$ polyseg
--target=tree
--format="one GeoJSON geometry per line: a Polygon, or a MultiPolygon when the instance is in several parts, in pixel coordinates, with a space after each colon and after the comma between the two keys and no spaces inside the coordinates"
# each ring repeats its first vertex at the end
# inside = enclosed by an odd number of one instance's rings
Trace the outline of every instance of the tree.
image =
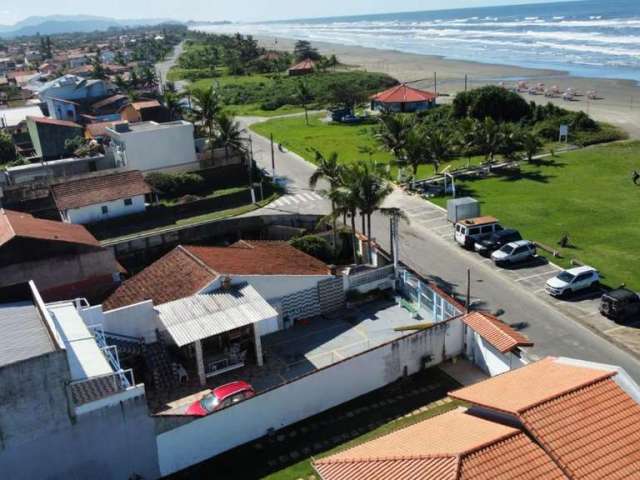
{"type": "Polygon", "coordinates": [[[334,191],[340,187],[341,179],[343,168],[338,159],[338,153],[332,152],[329,156],[325,156],[320,152],[316,150],[315,156],[317,167],[309,179],[309,186],[313,189],[322,178],[329,183],[330,189],[328,193],[331,200],[332,221],[333,235],[333,247],[335,248],[337,244],[336,214],[336,204],[332,196],[334,191]]]}
{"type": "Polygon", "coordinates": [[[499,125],[490,117],[488,117],[482,122],[475,123],[475,135],[478,149],[485,155],[485,160],[490,164],[494,162],[496,154],[501,150],[504,140],[503,132],[499,125]]]}
{"type": "Polygon", "coordinates": [[[97,57],[92,61],[93,71],[91,77],[95,79],[101,80],[105,80],[107,77],[105,70],[102,64],[99,59],[99,56],[95,56],[97,57]]]}
{"type": "Polygon", "coordinates": [[[484,120],[487,116],[498,122],[517,122],[523,120],[531,115],[531,110],[529,104],[519,95],[501,87],[493,86],[487,86],[457,94],[453,102],[453,113],[456,118],[463,118],[467,116],[480,120],[484,120]]]}
{"type": "Polygon", "coordinates": [[[126,90],[128,86],[126,82],[121,75],[120,76],[119,74],[115,76],[114,82],[120,91],[124,91],[126,90]]]}
{"type": "Polygon", "coordinates": [[[170,118],[172,121],[182,119],[183,109],[181,102],[181,95],[169,89],[166,89],[163,95],[164,103],[169,113],[170,118]]]}
{"type": "Polygon", "coordinates": [[[398,162],[402,162],[404,149],[409,133],[415,126],[415,117],[411,116],[396,114],[384,114],[379,117],[378,129],[375,133],[376,140],[386,149],[392,153],[398,162]]]}
{"type": "Polygon", "coordinates": [[[367,98],[366,92],[359,86],[353,83],[347,84],[337,83],[333,83],[328,86],[328,99],[334,107],[345,108],[353,111],[358,106],[366,102],[367,98]]]}
{"type": "Polygon", "coordinates": [[[526,157],[528,162],[532,163],[534,158],[541,150],[543,146],[543,142],[541,138],[533,132],[529,131],[522,132],[521,143],[524,154],[526,157]]]}
{"type": "Polygon", "coordinates": [[[431,162],[434,166],[434,170],[437,175],[440,163],[440,162],[451,155],[452,145],[452,136],[447,132],[441,128],[439,129],[432,129],[426,136],[426,146],[431,162]]]}
{"type": "Polygon", "coordinates": [[[366,217],[367,225],[367,232],[368,262],[370,263],[372,259],[371,254],[371,239],[372,235],[371,224],[371,219],[372,215],[375,211],[379,210],[387,196],[391,193],[393,189],[388,179],[388,172],[385,166],[374,161],[364,161],[359,164],[360,168],[358,173],[360,178],[359,183],[360,210],[362,215],[366,217]]]}
{"type": "Polygon", "coordinates": [[[3,131],[0,131],[0,164],[4,164],[15,161],[17,157],[16,149],[12,139],[10,135],[3,131]]]}
{"type": "Polygon", "coordinates": [[[321,57],[316,48],[312,47],[311,42],[304,40],[300,40],[295,43],[294,49],[294,55],[297,61],[301,61],[307,59],[307,58],[316,61],[320,59],[321,57]]]}
{"type": "Polygon", "coordinates": [[[419,166],[427,162],[430,157],[425,133],[422,128],[417,127],[409,130],[404,141],[402,149],[402,159],[399,163],[409,166],[412,171],[411,187],[412,187],[417,175],[419,166]]]}
{"type": "Polygon", "coordinates": [[[358,209],[361,204],[360,181],[360,169],[358,163],[352,163],[342,168],[340,179],[340,186],[330,193],[330,198],[335,204],[335,212],[333,216],[334,219],[338,215],[349,216],[352,236],[352,250],[354,263],[358,263],[356,244],[357,243],[355,222],[358,209]]]}
{"type": "Polygon", "coordinates": [[[469,169],[471,158],[477,149],[477,145],[479,142],[477,136],[479,129],[477,126],[478,121],[470,118],[463,118],[458,125],[458,132],[455,138],[455,141],[458,147],[459,152],[467,158],[467,167],[469,169]]]}
{"type": "Polygon", "coordinates": [[[306,82],[300,80],[297,84],[297,95],[300,102],[304,109],[305,115],[305,123],[308,127],[309,124],[308,111],[308,102],[312,99],[312,95],[310,90],[306,82]]]}
{"type": "Polygon", "coordinates": [[[246,153],[246,147],[245,142],[242,136],[244,132],[239,123],[230,116],[223,112],[218,114],[215,120],[217,131],[217,136],[216,140],[219,145],[222,145],[225,151],[225,160],[228,162],[231,150],[237,152],[244,156],[246,153]]]}
{"type": "Polygon", "coordinates": [[[290,245],[324,262],[331,262],[333,257],[329,243],[323,238],[316,235],[307,235],[290,240],[290,245]]]}
{"type": "Polygon", "coordinates": [[[215,137],[215,129],[216,119],[221,110],[221,106],[219,98],[215,89],[212,86],[207,89],[194,89],[189,92],[193,101],[194,111],[205,130],[208,135],[211,148],[213,148],[215,137]]]}

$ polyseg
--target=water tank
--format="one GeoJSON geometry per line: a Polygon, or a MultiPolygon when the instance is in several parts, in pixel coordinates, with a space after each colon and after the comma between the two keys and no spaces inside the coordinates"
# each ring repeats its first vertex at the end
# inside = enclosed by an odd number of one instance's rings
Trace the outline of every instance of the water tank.
{"type": "Polygon", "coordinates": [[[480,217],[480,204],[476,199],[469,197],[455,198],[447,201],[447,213],[448,221],[454,223],[469,218],[480,217]]]}

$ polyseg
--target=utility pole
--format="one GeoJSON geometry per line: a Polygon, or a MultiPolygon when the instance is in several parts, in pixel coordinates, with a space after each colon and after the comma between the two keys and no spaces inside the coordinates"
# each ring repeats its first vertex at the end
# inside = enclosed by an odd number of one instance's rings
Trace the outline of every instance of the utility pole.
{"type": "Polygon", "coordinates": [[[250,156],[248,170],[250,191],[252,203],[256,203],[256,199],[253,184],[253,174],[252,169],[253,171],[254,157],[252,139],[253,138],[249,135],[248,139],[250,148],[250,156]]]}
{"type": "Polygon", "coordinates": [[[271,157],[272,175],[272,177],[275,183],[275,175],[276,177],[275,168],[275,155],[274,146],[273,133],[271,133],[270,136],[271,157]]]}
{"type": "Polygon", "coordinates": [[[468,74],[465,74],[464,84],[464,88],[465,92],[468,90],[468,74]]]}
{"type": "Polygon", "coordinates": [[[467,275],[466,296],[466,313],[470,313],[471,302],[470,289],[470,270],[468,267],[467,271],[467,275]]]}
{"type": "Polygon", "coordinates": [[[434,92],[436,97],[438,96],[437,83],[437,72],[434,72],[434,92]]]}

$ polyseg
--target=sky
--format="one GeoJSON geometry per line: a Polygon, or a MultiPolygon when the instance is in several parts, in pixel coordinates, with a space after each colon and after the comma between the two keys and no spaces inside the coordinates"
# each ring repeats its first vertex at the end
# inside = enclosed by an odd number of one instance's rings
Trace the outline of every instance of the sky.
{"type": "Polygon", "coordinates": [[[0,0],[0,24],[12,24],[29,16],[64,15],[74,15],[79,14],[105,16],[119,18],[169,18],[179,20],[214,20],[252,21],[330,16],[458,8],[529,3],[546,3],[552,0],[324,0],[318,1],[298,0],[111,0],[104,2],[81,0],[30,0],[25,3],[14,0],[0,0]]]}

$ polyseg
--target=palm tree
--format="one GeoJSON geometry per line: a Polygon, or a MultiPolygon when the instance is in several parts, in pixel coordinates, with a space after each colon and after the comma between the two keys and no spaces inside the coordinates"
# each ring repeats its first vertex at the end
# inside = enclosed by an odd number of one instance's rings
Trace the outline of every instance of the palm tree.
{"type": "Polygon", "coordinates": [[[523,131],[520,127],[514,124],[506,123],[501,126],[503,141],[500,150],[505,159],[512,161],[518,159],[518,154],[517,152],[523,149],[522,141],[523,131]]]}
{"type": "Polygon", "coordinates": [[[297,84],[297,95],[300,102],[304,109],[305,115],[305,123],[308,127],[309,124],[308,111],[308,103],[312,97],[311,92],[306,82],[300,80],[297,84]]]}
{"type": "Polygon", "coordinates": [[[467,160],[467,168],[470,168],[471,157],[473,153],[477,148],[478,141],[477,136],[479,129],[477,126],[478,121],[471,118],[463,118],[459,124],[458,134],[456,137],[456,142],[459,150],[462,155],[466,156],[467,160]]]}
{"type": "Polygon", "coordinates": [[[427,138],[422,128],[413,128],[407,133],[402,150],[402,159],[399,163],[408,165],[412,171],[411,186],[412,188],[417,175],[419,166],[427,162],[430,157],[430,153],[427,142],[427,138]]]}
{"type": "Polygon", "coordinates": [[[379,117],[379,125],[375,137],[382,147],[386,149],[392,153],[398,162],[402,161],[404,147],[409,133],[415,125],[415,120],[413,116],[409,116],[396,114],[384,114],[379,117]]]}
{"type": "Polygon", "coordinates": [[[451,135],[442,129],[432,129],[426,136],[426,145],[430,156],[431,162],[434,166],[434,173],[437,174],[439,169],[440,162],[450,156],[452,148],[452,144],[451,135]]]}
{"type": "Polygon", "coordinates": [[[503,145],[504,141],[504,136],[501,127],[491,117],[487,117],[483,122],[478,122],[476,125],[476,129],[475,133],[478,147],[485,155],[485,159],[490,165],[495,161],[495,155],[499,152],[503,145]]]}
{"type": "Polygon", "coordinates": [[[336,204],[332,195],[334,191],[340,187],[341,180],[341,176],[343,172],[343,166],[339,163],[338,152],[332,152],[329,156],[325,156],[320,152],[315,150],[315,161],[317,168],[309,179],[309,184],[310,188],[315,188],[319,180],[324,179],[329,183],[330,188],[328,192],[331,202],[331,206],[333,218],[332,224],[333,232],[333,246],[335,250],[337,244],[336,221],[335,215],[336,211],[336,204]]]}
{"type": "Polygon", "coordinates": [[[225,159],[228,163],[230,151],[234,151],[239,153],[244,156],[246,149],[245,141],[242,135],[244,132],[239,123],[230,116],[223,112],[216,116],[215,121],[217,129],[217,142],[224,147],[225,153],[225,159]]]}
{"type": "Polygon", "coordinates": [[[337,190],[334,199],[336,202],[336,209],[340,212],[346,213],[350,218],[350,222],[352,238],[352,244],[354,263],[358,263],[356,245],[357,241],[356,234],[356,218],[358,209],[361,204],[361,194],[360,190],[361,184],[360,167],[356,162],[343,168],[341,176],[341,185],[337,190]]]}
{"type": "Polygon", "coordinates": [[[529,131],[522,132],[521,143],[523,151],[529,163],[532,163],[535,156],[541,151],[543,146],[543,142],[539,136],[533,132],[529,131]]]}
{"type": "Polygon", "coordinates": [[[213,86],[205,90],[201,89],[194,89],[190,92],[194,105],[194,111],[209,137],[210,148],[213,148],[215,137],[215,131],[216,119],[221,111],[221,105],[216,91],[213,86]]]}
{"type": "Polygon", "coordinates": [[[170,118],[172,121],[181,119],[183,112],[183,108],[180,102],[181,97],[177,92],[166,89],[163,95],[164,103],[169,112],[170,118]]]}

